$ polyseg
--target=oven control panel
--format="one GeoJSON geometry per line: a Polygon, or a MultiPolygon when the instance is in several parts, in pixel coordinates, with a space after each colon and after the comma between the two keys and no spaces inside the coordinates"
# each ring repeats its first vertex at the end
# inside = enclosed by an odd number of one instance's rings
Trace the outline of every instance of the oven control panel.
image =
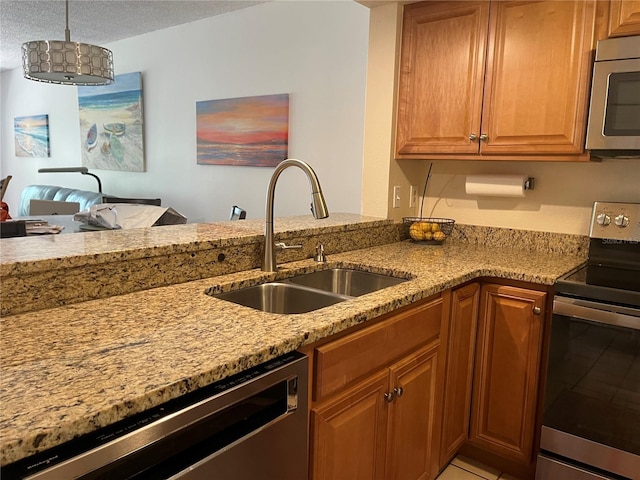
{"type": "Polygon", "coordinates": [[[589,237],[594,238],[609,239],[636,242],[640,242],[640,203],[595,202],[593,207],[589,237]]]}

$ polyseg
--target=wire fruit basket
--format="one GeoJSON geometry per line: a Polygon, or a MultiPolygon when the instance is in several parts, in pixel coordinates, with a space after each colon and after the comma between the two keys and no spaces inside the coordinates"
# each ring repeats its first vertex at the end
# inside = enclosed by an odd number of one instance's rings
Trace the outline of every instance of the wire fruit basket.
{"type": "Polygon", "coordinates": [[[442,244],[446,238],[450,236],[456,220],[441,218],[405,217],[403,217],[403,223],[411,241],[418,243],[429,244],[442,244]]]}

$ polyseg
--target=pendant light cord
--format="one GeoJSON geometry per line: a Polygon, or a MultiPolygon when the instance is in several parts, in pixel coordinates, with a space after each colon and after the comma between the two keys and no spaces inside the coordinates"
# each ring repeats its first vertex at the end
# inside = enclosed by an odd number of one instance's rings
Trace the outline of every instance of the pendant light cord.
{"type": "Polygon", "coordinates": [[[69,21],[69,4],[68,0],[65,1],[66,7],[65,6],[66,15],[66,19],[65,38],[66,42],[71,42],[70,38],[69,21]]]}

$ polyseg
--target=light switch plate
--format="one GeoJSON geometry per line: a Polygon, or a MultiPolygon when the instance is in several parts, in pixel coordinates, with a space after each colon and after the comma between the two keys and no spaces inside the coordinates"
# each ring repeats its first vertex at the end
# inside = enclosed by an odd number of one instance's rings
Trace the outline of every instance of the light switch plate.
{"type": "Polygon", "coordinates": [[[410,188],[409,201],[409,207],[412,208],[416,206],[418,202],[418,191],[416,186],[411,184],[410,188]]]}
{"type": "Polygon", "coordinates": [[[395,208],[399,208],[400,206],[400,186],[394,186],[393,188],[393,192],[392,207],[395,208]]]}

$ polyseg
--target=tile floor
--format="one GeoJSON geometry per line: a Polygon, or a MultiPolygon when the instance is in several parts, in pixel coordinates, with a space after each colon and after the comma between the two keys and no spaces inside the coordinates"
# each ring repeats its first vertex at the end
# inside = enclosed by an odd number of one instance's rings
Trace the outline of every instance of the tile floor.
{"type": "Polygon", "coordinates": [[[471,459],[461,456],[456,456],[443,472],[438,476],[436,480],[519,480],[510,475],[501,472],[493,468],[471,459]]]}

